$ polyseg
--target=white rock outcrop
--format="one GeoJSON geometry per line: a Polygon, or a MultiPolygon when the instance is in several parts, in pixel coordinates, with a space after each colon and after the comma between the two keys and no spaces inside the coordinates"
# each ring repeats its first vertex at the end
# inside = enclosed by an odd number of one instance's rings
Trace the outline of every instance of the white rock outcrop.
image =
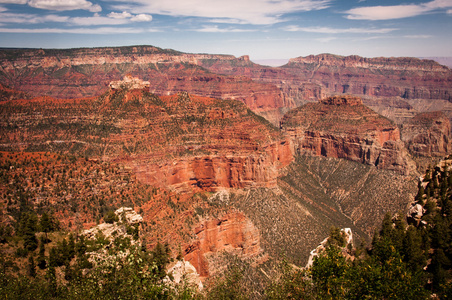
{"type": "MultiPolygon", "coordinates": [[[[168,269],[168,274],[171,274],[173,283],[178,284],[185,280],[188,284],[196,286],[200,292],[203,289],[203,285],[197,272],[195,267],[188,261],[183,260],[179,260],[177,263],[168,269]]],[[[166,282],[170,280],[167,276],[166,282]]]]}
{"type": "Polygon", "coordinates": [[[109,86],[110,88],[115,90],[124,89],[130,89],[128,90],[137,89],[149,89],[150,85],[150,81],[144,81],[138,78],[135,78],[129,75],[127,75],[122,79],[124,80],[114,81],[110,82],[109,86]]]}
{"type": "MultiPolygon", "coordinates": [[[[313,264],[315,257],[319,256],[322,252],[326,249],[329,238],[330,237],[326,237],[320,244],[320,245],[310,252],[310,256],[309,257],[308,262],[305,268],[310,268],[313,264]]],[[[352,230],[349,228],[344,228],[340,230],[343,235],[344,233],[345,241],[345,246],[343,249],[345,250],[350,243],[351,245],[353,241],[353,237],[352,230]]]]}
{"type": "Polygon", "coordinates": [[[127,236],[127,225],[133,225],[140,224],[143,220],[142,216],[137,213],[131,208],[122,207],[115,211],[115,215],[118,216],[118,222],[111,223],[103,223],[82,232],[82,235],[89,239],[93,239],[97,238],[98,234],[102,234],[106,238],[110,240],[114,239],[117,236],[127,236]]]}

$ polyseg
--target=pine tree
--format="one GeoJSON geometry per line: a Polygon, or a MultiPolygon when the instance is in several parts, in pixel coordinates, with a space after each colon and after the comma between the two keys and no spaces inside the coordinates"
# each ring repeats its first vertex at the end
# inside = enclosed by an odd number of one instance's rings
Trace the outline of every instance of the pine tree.
{"type": "Polygon", "coordinates": [[[28,260],[27,273],[30,277],[35,277],[36,275],[36,266],[34,260],[33,255],[30,255],[28,260]]]}
{"type": "Polygon", "coordinates": [[[45,269],[47,264],[45,257],[45,242],[43,238],[41,238],[40,241],[39,248],[39,252],[37,262],[38,267],[41,269],[45,269]]]}

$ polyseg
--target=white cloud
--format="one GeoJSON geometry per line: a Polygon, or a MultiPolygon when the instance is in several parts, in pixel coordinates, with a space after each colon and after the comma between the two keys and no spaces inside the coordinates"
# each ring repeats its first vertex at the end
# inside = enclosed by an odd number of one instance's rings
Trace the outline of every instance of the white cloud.
{"type": "Polygon", "coordinates": [[[452,1],[450,0],[436,0],[429,2],[423,5],[426,7],[430,9],[436,9],[447,8],[452,7],[452,1]]]}
{"type": "Polygon", "coordinates": [[[136,15],[132,17],[131,16],[131,21],[138,22],[147,22],[152,21],[152,17],[151,15],[143,14],[139,14],[137,15],[136,15]]]}
{"type": "Polygon", "coordinates": [[[152,17],[151,15],[143,14],[133,15],[125,11],[124,11],[121,13],[110,12],[112,13],[108,14],[108,17],[115,19],[129,19],[134,22],[148,22],[152,21],[152,17]]]}
{"type": "Polygon", "coordinates": [[[234,22],[250,24],[274,24],[282,21],[282,15],[290,13],[326,9],[333,0],[231,0],[227,1],[221,0],[212,0],[208,1],[202,0],[130,0],[126,6],[123,0],[111,0],[122,4],[112,6],[116,9],[121,10],[126,10],[137,13],[159,14],[172,16],[199,17],[221,20],[225,23],[232,23],[234,22]]]}
{"type": "Polygon", "coordinates": [[[0,18],[4,23],[35,24],[49,22],[66,22],[70,19],[67,16],[49,15],[42,16],[30,14],[3,13],[0,13],[0,18]]]}
{"type": "Polygon", "coordinates": [[[349,15],[345,18],[355,20],[383,20],[404,18],[416,16],[421,14],[425,12],[424,8],[417,5],[397,5],[395,6],[378,6],[368,7],[354,8],[346,12],[349,15]]]}
{"type": "Polygon", "coordinates": [[[448,9],[450,10],[447,10],[447,14],[452,14],[452,9],[448,9]]]}
{"type": "Polygon", "coordinates": [[[117,25],[126,24],[130,22],[126,19],[115,18],[102,16],[95,14],[94,16],[90,17],[75,17],[70,19],[69,22],[73,24],[85,26],[106,25],[117,25]]]}
{"type": "Polygon", "coordinates": [[[426,3],[420,4],[395,5],[391,6],[378,6],[360,7],[351,9],[345,12],[347,14],[346,18],[354,20],[381,20],[396,19],[412,17],[440,9],[452,7],[452,0],[435,0],[426,3]]]}
{"type": "Polygon", "coordinates": [[[217,33],[228,33],[247,32],[252,32],[255,30],[249,30],[233,28],[220,28],[217,26],[205,26],[203,27],[204,28],[193,30],[198,32],[217,33]]]}
{"type": "Polygon", "coordinates": [[[402,37],[405,37],[403,38],[418,39],[425,39],[433,37],[430,35],[406,35],[402,37]]]}
{"type": "Polygon", "coordinates": [[[133,16],[129,13],[124,11],[122,13],[110,12],[112,13],[108,14],[108,17],[116,19],[123,19],[130,18],[133,16]]]}
{"type": "Polygon", "coordinates": [[[0,3],[5,4],[25,4],[29,1],[27,0],[0,0],[0,3]]]}
{"type": "Polygon", "coordinates": [[[37,8],[41,9],[61,11],[72,10],[79,10],[77,9],[87,10],[93,12],[99,12],[103,9],[98,5],[85,0],[29,0],[27,5],[37,8]]]}
{"type": "Polygon", "coordinates": [[[72,17],[56,15],[52,14],[46,15],[26,14],[22,14],[3,12],[0,9],[0,19],[2,23],[29,24],[34,24],[50,22],[64,22],[70,24],[84,26],[114,25],[120,25],[132,22],[140,22],[153,20],[151,16],[142,14],[140,15],[133,15],[129,13],[112,13],[107,16],[102,16],[96,13],[91,17],[72,17]]]}
{"type": "Polygon", "coordinates": [[[3,7],[0,6],[0,12],[4,12],[8,10],[7,9],[3,7]]]}
{"type": "Polygon", "coordinates": [[[335,34],[344,34],[348,33],[365,34],[385,33],[389,33],[398,29],[392,28],[382,28],[378,29],[374,28],[344,28],[346,29],[327,27],[304,27],[292,26],[288,26],[283,29],[286,31],[290,31],[297,32],[295,31],[306,32],[316,33],[335,34]]]}
{"type": "Polygon", "coordinates": [[[35,29],[13,28],[0,28],[0,33],[54,33],[77,34],[115,34],[128,33],[126,34],[141,33],[145,31],[141,29],[131,28],[106,27],[92,28],[73,28],[69,29],[57,28],[47,28],[35,29]]]}
{"type": "Polygon", "coordinates": [[[242,24],[240,25],[248,24],[248,22],[239,19],[223,18],[218,18],[214,19],[207,20],[208,22],[215,23],[233,24],[242,24]]]}
{"type": "Polygon", "coordinates": [[[316,40],[319,42],[323,43],[327,43],[338,38],[334,37],[327,37],[325,38],[317,38],[316,40]]]}

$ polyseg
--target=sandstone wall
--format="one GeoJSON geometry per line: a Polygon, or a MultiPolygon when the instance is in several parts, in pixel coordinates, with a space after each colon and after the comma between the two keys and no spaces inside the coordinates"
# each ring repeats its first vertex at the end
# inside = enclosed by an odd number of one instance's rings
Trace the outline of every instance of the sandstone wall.
{"type": "Polygon", "coordinates": [[[189,262],[194,266],[201,277],[207,277],[209,274],[209,266],[206,257],[206,255],[223,251],[231,252],[240,255],[245,258],[255,257],[261,253],[259,231],[247,217],[242,212],[231,212],[217,219],[210,219],[202,221],[194,230],[198,240],[185,248],[185,254],[184,259],[189,262]]]}
{"type": "Polygon", "coordinates": [[[427,112],[425,113],[421,113],[404,123],[402,127],[402,139],[405,143],[409,151],[415,155],[422,156],[445,156],[451,153],[451,125],[449,120],[443,112],[427,112]]]}

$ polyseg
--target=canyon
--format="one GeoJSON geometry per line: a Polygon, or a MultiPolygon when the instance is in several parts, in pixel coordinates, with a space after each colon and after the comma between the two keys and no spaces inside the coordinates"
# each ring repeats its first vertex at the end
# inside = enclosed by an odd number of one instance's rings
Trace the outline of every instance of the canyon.
{"type": "MultiPolygon", "coordinates": [[[[381,109],[388,108],[388,103],[382,106],[380,98],[394,98],[389,107],[400,107],[399,103],[419,99],[437,103],[437,110],[442,110],[451,99],[452,70],[431,60],[422,60],[414,58],[365,58],[357,56],[344,57],[330,54],[293,58],[286,65],[279,67],[266,67],[251,62],[248,56],[236,57],[229,55],[201,54],[191,54],[149,46],[130,47],[83,48],[79,49],[4,49],[0,51],[0,82],[13,89],[35,96],[47,95],[58,98],[75,98],[100,95],[112,80],[120,80],[128,74],[150,82],[150,91],[158,95],[169,95],[184,91],[194,95],[226,99],[234,99],[242,101],[256,113],[263,116],[276,126],[287,111],[310,101],[316,101],[330,95],[346,93],[364,97],[366,105],[381,109]]],[[[418,112],[424,112],[426,108],[419,107],[418,112]]],[[[448,118],[452,118],[452,114],[447,113],[448,118]]]]}
{"type": "Polygon", "coordinates": [[[314,155],[320,155],[328,157],[343,158],[375,166],[381,168],[397,171],[403,174],[411,174],[416,168],[411,160],[400,138],[399,128],[392,122],[363,105],[362,100],[356,97],[344,96],[337,96],[327,98],[317,103],[309,103],[286,114],[281,125],[292,138],[296,152],[301,154],[307,151],[314,155]]]}
{"type": "MultiPolygon", "coordinates": [[[[287,114],[280,129],[253,113],[242,102],[195,96],[185,93],[169,96],[157,96],[147,92],[147,83],[135,79],[114,82],[100,97],[72,99],[58,99],[43,97],[27,100],[9,100],[0,103],[2,131],[0,137],[0,150],[55,153],[80,157],[80,165],[106,163],[121,167],[117,172],[122,178],[117,188],[124,185],[130,190],[113,192],[102,197],[108,199],[118,194],[129,205],[133,203],[136,211],[141,210],[145,225],[147,244],[154,245],[162,239],[170,242],[173,248],[182,247],[185,259],[193,265],[203,279],[218,271],[213,267],[216,256],[224,250],[255,260],[270,255],[277,258],[282,253],[289,253],[295,262],[304,263],[309,252],[327,233],[330,227],[338,224],[352,228],[356,235],[364,239],[369,236],[382,217],[383,211],[403,208],[416,186],[412,180],[413,171],[405,150],[389,146],[402,144],[397,126],[364,106],[358,97],[329,97],[318,103],[310,103],[287,114]],[[373,198],[363,203],[356,191],[356,173],[365,178],[358,190],[372,187],[373,198]],[[348,162],[340,162],[329,170],[337,170],[337,174],[324,178],[317,164],[326,166],[338,158],[346,158],[348,162]],[[369,220],[362,211],[369,208],[370,203],[378,209],[369,220]],[[320,156],[318,161],[305,162],[308,154],[320,156]],[[337,178],[347,173],[346,182],[337,185],[337,178]],[[321,143],[313,143],[310,133],[319,136],[321,143]],[[367,164],[364,169],[357,168],[354,161],[367,164]],[[215,193],[209,198],[198,198],[205,193],[215,193]],[[394,183],[400,193],[393,193],[394,183]],[[294,246],[287,248],[288,238],[294,246]],[[329,133],[328,139],[324,134],[326,126],[329,133]],[[393,183],[380,186],[381,181],[393,183]],[[337,122],[338,116],[347,121],[337,122]],[[355,183],[347,188],[348,180],[355,183]],[[319,123],[318,116],[322,116],[323,122],[319,123]],[[339,136],[344,140],[337,144],[339,136]]],[[[75,204],[73,193],[57,206],[58,196],[39,195],[40,189],[32,188],[36,198],[51,199],[67,228],[92,225],[99,216],[97,210],[78,213],[78,207],[87,207],[83,202],[75,204]]],[[[96,187],[88,188],[73,187],[89,199],[97,198],[96,187]]],[[[74,180],[85,185],[95,177],[74,180]]],[[[58,187],[49,193],[62,193],[58,187]]],[[[115,200],[107,205],[121,204],[115,200]]]]}
{"type": "Polygon", "coordinates": [[[103,217],[102,213],[123,206],[131,207],[143,217],[143,239],[150,248],[161,242],[168,242],[174,254],[178,250],[204,280],[221,269],[215,262],[224,250],[257,264],[287,255],[290,262],[305,266],[310,251],[327,236],[331,226],[350,228],[357,239],[368,240],[379,225],[385,213],[405,210],[416,193],[418,172],[416,165],[419,156],[428,160],[447,155],[450,150],[450,131],[452,79],[451,70],[432,61],[409,58],[364,58],[356,56],[345,57],[327,54],[291,59],[287,65],[275,68],[253,64],[248,56],[236,57],[227,55],[191,54],[149,46],[82,49],[0,49],[0,149],[8,180],[0,190],[3,211],[2,224],[12,224],[21,199],[16,186],[30,194],[30,205],[37,209],[52,206],[66,230],[91,227],[103,217]],[[19,166],[19,157],[38,152],[41,163],[31,163],[28,158],[19,166]]]}

